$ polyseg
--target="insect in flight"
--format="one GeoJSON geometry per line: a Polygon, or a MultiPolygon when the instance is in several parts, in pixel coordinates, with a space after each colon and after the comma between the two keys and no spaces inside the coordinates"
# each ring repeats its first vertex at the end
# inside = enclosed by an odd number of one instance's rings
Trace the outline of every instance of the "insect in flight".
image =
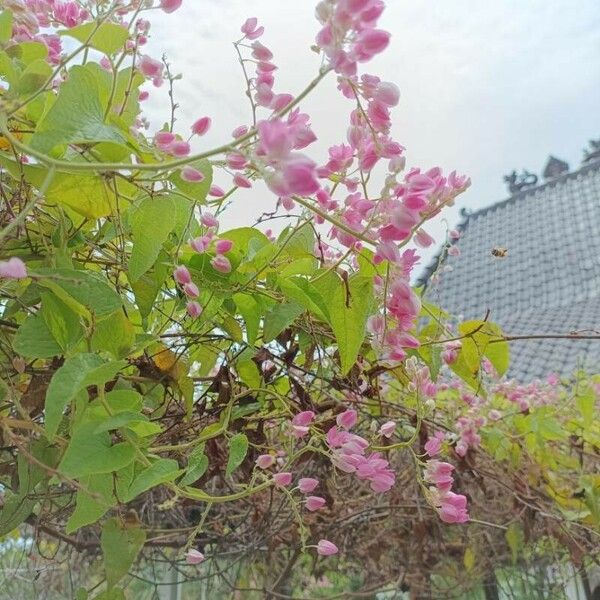
{"type": "Polygon", "coordinates": [[[497,258],[505,258],[508,254],[508,249],[503,247],[493,247],[491,251],[492,256],[496,257],[497,258]]]}

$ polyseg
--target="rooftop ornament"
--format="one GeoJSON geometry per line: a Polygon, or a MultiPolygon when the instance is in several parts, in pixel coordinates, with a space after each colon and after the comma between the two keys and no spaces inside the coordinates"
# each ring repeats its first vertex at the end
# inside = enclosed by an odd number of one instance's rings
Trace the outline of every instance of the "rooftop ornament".
{"type": "Polygon", "coordinates": [[[596,140],[589,140],[589,148],[584,149],[584,155],[583,162],[586,163],[591,162],[595,160],[600,159],[600,139],[596,140]]]}
{"type": "Polygon", "coordinates": [[[553,156],[550,156],[543,172],[543,177],[547,180],[554,179],[566,173],[568,173],[569,169],[569,165],[568,163],[553,156]]]}
{"type": "Polygon", "coordinates": [[[538,182],[538,176],[524,169],[520,175],[514,170],[508,175],[504,176],[504,180],[507,184],[511,195],[514,195],[526,189],[536,186],[538,182]]]}

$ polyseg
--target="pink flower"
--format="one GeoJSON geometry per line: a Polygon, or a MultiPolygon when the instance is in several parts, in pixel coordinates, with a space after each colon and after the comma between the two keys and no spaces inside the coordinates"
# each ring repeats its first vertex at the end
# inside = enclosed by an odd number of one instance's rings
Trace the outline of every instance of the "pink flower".
{"type": "Polygon", "coordinates": [[[263,61],[269,61],[273,58],[273,54],[268,48],[258,41],[254,41],[251,46],[253,50],[252,55],[256,60],[263,61]]]}
{"type": "Polygon", "coordinates": [[[275,457],[271,455],[267,454],[263,454],[258,457],[255,462],[256,466],[262,469],[266,469],[272,466],[275,462],[275,457]]]}
{"type": "Polygon", "coordinates": [[[183,286],[183,290],[186,295],[191,298],[197,298],[199,295],[199,290],[197,286],[192,282],[188,282],[190,283],[185,283],[183,286]]]}
{"type": "Polygon", "coordinates": [[[203,212],[201,216],[201,223],[207,227],[218,227],[219,223],[215,216],[212,213],[208,212],[203,212]]]}
{"type": "Polygon", "coordinates": [[[349,409],[336,416],[336,422],[338,426],[348,430],[352,428],[356,424],[357,420],[357,411],[349,409]]]}
{"type": "Polygon", "coordinates": [[[201,254],[206,252],[212,241],[212,235],[207,234],[203,236],[196,238],[190,241],[190,245],[197,253],[201,254]]]}
{"type": "Polygon", "coordinates": [[[286,161],[282,174],[286,192],[280,195],[288,195],[296,194],[302,196],[308,196],[318,191],[320,187],[316,177],[316,163],[301,154],[297,154],[292,156],[290,160],[286,161]]]}
{"type": "Polygon", "coordinates": [[[178,9],[182,5],[182,0],[160,0],[160,6],[163,11],[167,13],[171,13],[178,9]]]}
{"type": "Polygon", "coordinates": [[[201,118],[194,122],[191,129],[193,134],[201,136],[207,133],[211,125],[211,118],[206,116],[201,118]]]}
{"type": "Polygon", "coordinates": [[[326,504],[326,500],[324,498],[316,496],[307,496],[305,503],[307,510],[313,512],[320,509],[326,504]]]}
{"type": "Polygon", "coordinates": [[[317,553],[322,556],[329,556],[334,555],[338,553],[338,547],[331,542],[325,539],[320,539],[317,545],[317,553]]]}
{"type": "Polygon", "coordinates": [[[427,463],[424,475],[425,482],[426,481],[433,484],[439,489],[444,491],[448,490],[452,487],[453,481],[452,473],[454,470],[454,466],[448,463],[435,460],[431,460],[427,463]]]}
{"type": "Polygon", "coordinates": [[[226,257],[221,255],[216,255],[210,262],[214,269],[222,273],[230,273],[232,268],[230,261],[226,257]]]}
{"type": "Polygon", "coordinates": [[[234,175],[233,180],[234,185],[240,188],[251,188],[252,186],[252,182],[246,177],[238,173],[234,175]]]}
{"type": "Polygon", "coordinates": [[[391,438],[394,432],[396,427],[396,423],[393,421],[388,421],[381,425],[381,426],[379,430],[379,434],[387,438],[391,438]]]}
{"type": "Polygon", "coordinates": [[[225,193],[223,189],[216,185],[212,185],[209,190],[209,195],[213,196],[214,197],[222,197],[226,194],[225,193]]]}
{"type": "Polygon", "coordinates": [[[185,285],[186,284],[191,283],[191,276],[188,269],[184,265],[180,265],[175,269],[174,274],[174,278],[177,283],[181,285],[185,285]]]}
{"type": "Polygon", "coordinates": [[[443,432],[436,432],[433,437],[429,438],[427,442],[424,445],[424,449],[427,454],[431,457],[435,456],[440,453],[442,442],[445,436],[443,432]]]}
{"type": "Polygon", "coordinates": [[[318,485],[318,480],[313,478],[300,478],[298,485],[299,491],[304,494],[312,492],[318,485]]]}
{"type": "Polygon", "coordinates": [[[175,156],[179,157],[183,157],[189,155],[191,150],[189,143],[182,140],[177,140],[171,144],[169,148],[169,152],[175,156]]]}
{"type": "Polygon", "coordinates": [[[143,55],[140,59],[138,65],[141,72],[148,78],[153,79],[162,77],[163,66],[161,62],[157,61],[146,55],[143,55]]]}
{"type": "Polygon", "coordinates": [[[439,514],[442,521],[453,524],[456,523],[464,523],[469,521],[469,515],[467,509],[467,499],[464,495],[456,494],[450,491],[448,491],[441,494],[440,499],[439,514]]]}
{"type": "Polygon", "coordinates": [[[398,104],[400,96],[400,92],[398,88],[394,83],[388,82],[383,82],[379,84],[375,93],[375,98],[388,106],[395,106],[398,104]]]}
{"type": "Polygon", "coordinates": [[[27,277],[27,271],[25,263],[19,257],[13,257],[6,261],[0,261],[0,277],[11,279],[23,279],[27,277]]]}
{"type": "Polygon", "coordinates": [[[241,125],[234,129],[232,133],[232,137],[237,139],[245,135],[248,131],[248,127],[244,125],[241,125]]]}
{"type": "Polygon", "coordinates": [[[234,243],[230,240],[225,239],[221,239],[216,242],[215,247],[217,254],[224,254],[228,252],[232,249],[234,243]]]}
{"type": "Polygon", "coordinates": [[[198,302],[194,301],[189,301],[186,306],[186,311],[188,315],[192,318],[197,318],[201,315],[202,311],[202,306],[198,302]]]}
{"type": "Polygon", "coordinates": [[[140,92],[137,99],[141,102],[142,102],[148,99],[150,94],[149,93],[147,90],[140,91],[140,92]]]}
{"type": "Polygon", "coordinates": [[[264,32],[264,27],[258,27],[258,22],[257,18],[253,17],[247,19],[241,28],[241,32],[250,40],[254,40],[260,37],[264,32]]]}
{"type": "Polygon", "coordinates": [[[453,245],[448,248],[447,252],[449,256],[453,256],[456,257],[460,255],[460,250],[458,247],[458,246],[453,245]]]}
{"type": "Polygon", "coordinates": [[[275,485],[284,487],[289,485],[292,481],[292,472],[279,472],[274,475],[273,478],[275,485]]]}
{"type": "MultiPolygon", "coordinates": [[[[205,560],[205,556],[199,551],[195,549],[190,549],[186,554],[186,563],[191,565],[195,565],[199,564],[205,560]]],[[[181,2],[181,0],[178,1],[181,2]]]]}
{"type": "Polygon", "coordinates": [[[176,137],[173,133],[166,131],[160,131],[155,134],[154,139],[154,143],[159,150],[164,151],[168,151],[171,145],[176,141],[176,137]]]}
{"type": "Polygon", "coordinates": [[[204,174],[198,170],[194,168],[189,166],[185,166],[181,171],[181,178],[185,181],[193,183],[198,183],[202,182],[205,178],[204,174]]]}
{"type": "Polygon", "coordinates": [[[354,51],[358,60],[363,62],[368,60],[377,54],[382,52],[388,46],[390,38],[390,34],[386,31],[374,29],[365,29],[357,36],[357,40],[354,47],[354,51]]]}
{"type": "Polygon", "coordinates": [[[302,412],[298,413],[293,417],[292,422],[293,425],[306,426],[310,425],[313,420],[316,414],[312,411],[307,410],[302,412]]]}

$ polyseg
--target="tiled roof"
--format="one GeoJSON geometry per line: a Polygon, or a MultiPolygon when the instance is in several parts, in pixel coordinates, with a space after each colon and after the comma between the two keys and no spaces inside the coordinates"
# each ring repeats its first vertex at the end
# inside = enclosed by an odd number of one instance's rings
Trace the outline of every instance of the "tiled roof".
{"type": "MultiPolygon", "coordinates": [[[[490,319],[500,325],[506,335],[529,334],[567,334],[573,331],[590,330],[586,333],[600,332],[600,159],[582,166],[578,171],[563,175],[542,185],[521,192],[504,201],[467,215],[457,245],[461,253],[459,257],[445,256],[438,283],[429,279],[437,265],[437,258],[423,276],[422,283],[427,282],[427,298],[459,318],[470,319],[482,318],[490,310],[490,319]],[[507,248],[506,258],[496,258],[491,254],[494,247],[507,248]]],[[[511,345],[511,366],[508,376],[524,381],[545,377],[551,371],[570,376],[578,365],[600,373],[600,340],[545,340],[514,341],[511,345]]]]}

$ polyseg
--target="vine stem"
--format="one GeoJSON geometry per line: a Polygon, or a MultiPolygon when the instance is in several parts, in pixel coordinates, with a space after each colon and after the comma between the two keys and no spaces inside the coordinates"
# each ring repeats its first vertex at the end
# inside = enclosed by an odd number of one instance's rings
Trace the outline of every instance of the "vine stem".
{"type": "MultiPolygon", "coordinates": [[[[126,170],[131,171],[142,171],[161,172],[174,169],[197,161],[228,152],[252,138],[258,133],[254,127],[244,135],[231,142],[201,153],[178,159],[152,164],[114,163],[70,161],[53,158],[32,148],[19,140],[9,131],[6,113],[0,115],[0,131],[13,147],[26,154],[34,157],[42,163],[58,169],[73,172],[87,171],[96,172],[106,172],[126,170]]],[[[291,102],[271,118],[280,118],[289,112],[303,100],[320,82],[332,69],[325,69],[291,102]]]]}
{"type": "Polygon", "coordinates": [[[11,231],[21,225],[25,220],[30,211],[34,208],[35,204],[44,196],[50,185],[54,177],[57,167],[51,166],[46,175],[43,182],[38,191],[28,203],[24,206],[15,219],[8,224],[0,233],[0,242],[9,235],[11,231]]]}

